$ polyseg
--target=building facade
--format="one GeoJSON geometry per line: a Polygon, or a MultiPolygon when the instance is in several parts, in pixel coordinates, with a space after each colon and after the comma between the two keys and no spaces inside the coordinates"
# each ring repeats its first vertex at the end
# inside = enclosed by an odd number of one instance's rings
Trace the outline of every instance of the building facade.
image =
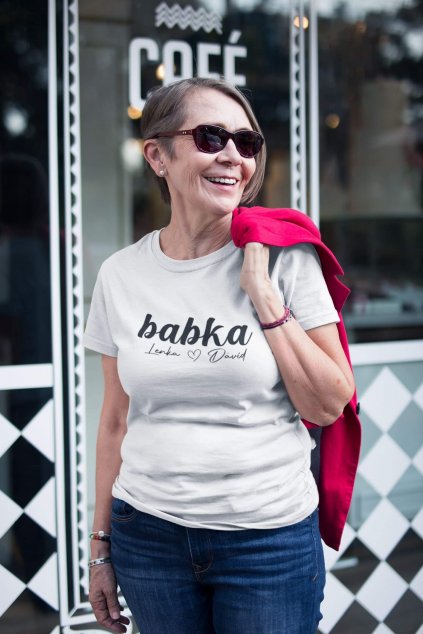
{"type": "Polygon", "coordinates": [[[351,293],[345,312],[363,424],[363,445],[353,501],[340,551],[325,550],[328,571],[321,634],[414,634],[422,631],[423,439],[423,16],[420,0],[344,0],[225,0],[170,3],[150,0],[0,0],[0,337],[0,630],[6,634],[65,634],[97,631],[87,599],[88,534],[93,507],[95,434],[102,393],[99,356],[82,348],[82,333],[98,268],[108,255],[167,222],[169,211],[161,202],[143,162],[138,128],[146,95],[155,86],[187,76],[224,76],[247,92],[264,131],[268,148],[268,166],[259,205],[295,207],[311,216],[343,266],[351,293]]]}

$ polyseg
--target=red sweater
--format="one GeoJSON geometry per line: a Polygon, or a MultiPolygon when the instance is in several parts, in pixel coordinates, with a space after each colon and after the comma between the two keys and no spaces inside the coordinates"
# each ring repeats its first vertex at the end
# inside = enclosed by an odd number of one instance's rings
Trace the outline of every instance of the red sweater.
{"type": "MultiPolygon", "coordinates": [[[[320,530],[323,539],[328,546],[338,550],[350,505],[359,457],[361,441],[361,427],[358,414],[357,396],[355,392],[352,399],[346,406],[342,415],[331,425],[322,428],[320,449],[319,502],[320,530]]],[[[233,211],[232,237],[236,246],[243,247],[249,242],[259,242],[264,244],[284,247],[306,242],[314,245],[321,261],[322,271],[340,320],[337,325],[341,343],[351,366],[346,333],[341,313],[342,308],[350,290],[338,279],[337,275],[343,275],[343,271],[333,253],[321,240],[320,233],[315,224],[304,213],[291,209],[270,209],[262,207],[240,208],[233,211]]],[[[303,420],[308,428],[317,426],[303,420]]]]}

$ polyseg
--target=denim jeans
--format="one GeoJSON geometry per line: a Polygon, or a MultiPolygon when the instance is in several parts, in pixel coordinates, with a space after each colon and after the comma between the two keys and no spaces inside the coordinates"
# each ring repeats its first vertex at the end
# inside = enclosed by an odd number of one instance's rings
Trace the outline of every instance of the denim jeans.
{"type": "Polygon", "coordinates": [[[317,511],[297,524],[275,529],[251,529],[231,531],[187,528],[136,510],[124,501],[114,499],[112,513],[112,559],[119,586],[142,634],[315,634],[321,616],[320,612],[325,576],[322,546],[319,532],[317,511]]]}

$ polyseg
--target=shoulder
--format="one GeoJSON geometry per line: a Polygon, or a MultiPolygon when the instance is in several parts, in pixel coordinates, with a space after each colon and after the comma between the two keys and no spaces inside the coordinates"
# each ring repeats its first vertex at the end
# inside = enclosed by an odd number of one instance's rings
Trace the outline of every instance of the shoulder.
{"type": "Polygon", "coordinates": [[[270,258],[275,264],[279,264],[286,267],[297,265],[306,266],[308,265],[314,268],[316,264],[321,267],[319,256],[317,250],[313,244],[306,242],[300,242],[291,246],[281,247],[271,247],[270,252],[270,258]]]}
{"type": "Polygon", "coordinates": [[[103,277],[108,277],[131,270],[137,263],[145,250],[148,249],[148,245],[151,244],[151,240],[154,232],[153,232],[146,235],[136,242],[117,251],[110,255],[101,265],[99,274],[103,277]]]}
{"type": "Polygon", "coordinates": [[[282,248],[284,258],[289,257],[303,257],[307,258],[309,257],[318,258],[316,247],[312,243],[308,242],[300,242],[293,245],[284,247],[282,248]]]}

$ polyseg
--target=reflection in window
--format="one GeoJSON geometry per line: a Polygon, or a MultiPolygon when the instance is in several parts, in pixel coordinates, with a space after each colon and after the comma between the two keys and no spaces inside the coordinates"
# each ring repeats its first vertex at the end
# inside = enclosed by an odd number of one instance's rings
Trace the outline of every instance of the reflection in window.
{"type": "Polygon", "coordinates": [[[330,15],[321,16],[319,22],[321,162],[321,183],[322,235],[338,256],[347,273],[346,280],[353,291],[347,305],[346,320],[352,342],[419,338],[423,336],[423,252],[421,248],[423,233],[423,86],[422,78],[423,26],[418,7],[419,3],[398,1],[396,10],[387,11],[374,2],[375,8],[362,15],[353,14],[353,2],[343,3],[330,15]]]}

